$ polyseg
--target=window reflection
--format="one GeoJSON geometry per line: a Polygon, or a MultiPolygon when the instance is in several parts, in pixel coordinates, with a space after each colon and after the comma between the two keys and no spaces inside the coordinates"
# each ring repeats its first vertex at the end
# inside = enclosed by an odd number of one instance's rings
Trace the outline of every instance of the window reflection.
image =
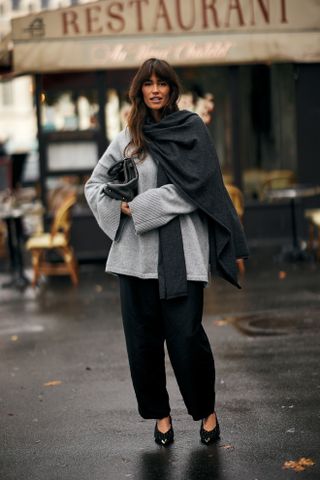
{"type": "Polygon", "coordinates": [[[206,93],[201,96],[195,96],[194,92],[189,92],[182,94],[179,100],[178,105],[180,110],[184,109],[192,111],[198,114],[202,119],[205,124],[210,124],[212,117],[212,113],[214,109],[214,97],[213,93],[206,93]]]}
{"type": "Polygon", "coordinates": [[[295,108],[294,73],[292,65],[276,64],[271,66],[261,65],[256,65],[249,67],[242,67],[241,82],[240,88],[243,93],[242,98],[242,115],[240,129],[240,134],[243,139],[241,143],[242,177],[243,189],[247,199],[264,200],[268,191],[291,186],[297,181],[297,157],[295,136],[296,126],[295,108]]]}
{"type": "Polygon", "coordinates": [[[108,89],[106,93],[105,118],[106,116],[106,136],[110,141],[114,139],[117,134],[121,131],[120,112],[120,101],[118,93],[115,89],[108,89]]]}
{"type": "Polygon", "coordinates": [[[96,129],[99,127],[98,118],[98,113],[99,107],[96,92],[91,92],[86,90],[85,92],[74,92],[70,91],[42,93],[41,97],[42,109],[42,116],[41,120],[44,131],[68,131],[96,129]]]}
{"type": "Polygon", "coordinates": [[[126,127],[128,115],[130,110],[130,105],[127,99],[126,92],[120,92],[113,88],[111,88],[106,91],[105,115],[106,121],[106,135],[108,140],[112,141],[119,132],[126,127]]]}

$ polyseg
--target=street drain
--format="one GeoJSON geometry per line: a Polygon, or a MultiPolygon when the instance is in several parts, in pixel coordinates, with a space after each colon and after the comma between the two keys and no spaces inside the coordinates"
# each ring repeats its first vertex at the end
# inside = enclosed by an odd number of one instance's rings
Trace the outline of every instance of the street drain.
{"type": "Polygon", "coordinates": [[[226,319],[228,322],[232,324],[243,333],[252,336],[265,336],[286,335],[296,333],[314,332],[320,329],[320,310],[315,310],[309,311],[305,310],[301,311],[286,311],[281,312],[277,311],[268,311],[238,316],[226,319]]]}

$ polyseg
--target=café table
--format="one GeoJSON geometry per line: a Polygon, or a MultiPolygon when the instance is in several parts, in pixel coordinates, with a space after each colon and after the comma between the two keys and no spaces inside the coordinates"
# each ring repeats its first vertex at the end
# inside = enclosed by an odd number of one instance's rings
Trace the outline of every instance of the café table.
{"type": "Polygon", "coordinates": [[[10,288],[25,289],[30,283],[30,281],[25,274],[24,269],[24,258],[23,260],[24,242],[23,225],[22,221],[24,216],[32,214],[38,214],[42,212],[43,208],[35,204],[23,204],[19,206],[1,205],[0,208],[0,219],[5,222],[7,230],[7,243],[10,263],[11,279],[0,286],[3,288],[10,288]]]}
{"type": "Polygon", "coordinates": [[[291,260],[302,260],[306,259],[306,252],[300,247],[298,235],[297,222],[297,215],[296,210],[297,204],[297,200],[320,195],[320,185],[298,184],[285,188],[269,190],[265,194],[265,198],[270,201],[281,200],[290,200],[290,206],[291,228],[292,245],[285,249],[284,257],[291,260]]]}

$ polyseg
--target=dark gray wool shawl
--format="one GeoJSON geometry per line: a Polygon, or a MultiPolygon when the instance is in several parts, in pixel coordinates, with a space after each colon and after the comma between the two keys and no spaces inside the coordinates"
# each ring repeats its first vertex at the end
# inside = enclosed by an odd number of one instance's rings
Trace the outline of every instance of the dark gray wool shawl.
{"type": "MultiPolygon", "coordinates": [[[[199,211],[207,216],[208,220],[210,255],[209,261],[212,274],[217,274],[239,288],[237,277],[237,271],[236,258],[248,258],[249,253],[245,236],[241,223],[224,185],[217,154],[208,130],[200,117],[196,114],[185,110],[181,110],[167,115],[157,123],[146,122],[143,130],[151,156],[158,162],[162,178],[168,178],[167,183],[173,183],[183,196],[198,207],[199,211]]],[[[175,252],[180,252],[181,236],[176,227],[171,227],[170,222],[162,228],[160,236],[160,256],[161,250],[166,252],[166,258],[159,259],[162,264],[161,270],[168,277],[167,291],[160,297],[171,298],[186,294],[185,266],[178,260],[180,266],[176,265],[175,252]],[[161,244],[166,237],[166,246],[161,244]]]]}

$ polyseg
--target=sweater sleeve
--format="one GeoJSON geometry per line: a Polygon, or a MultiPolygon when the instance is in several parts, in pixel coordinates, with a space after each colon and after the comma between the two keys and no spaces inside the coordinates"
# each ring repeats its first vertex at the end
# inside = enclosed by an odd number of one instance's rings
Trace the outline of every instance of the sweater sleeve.
{"type": "Polygon", "coordinates": [[[189,202],[182,197],[176,187],[172,184],[168,184],[157,188],[149,189],[135,197],[129,204],[135,229],[137,234],[141,234],[160,227],[168,223],[176,216],[191,213],[197,209],[197,206],[189,202]]]}
{"type": "Polygon", "coordinates": [[[120,224],[121,216],[121,201],[113,199],[104,194],[103,189],[109,179],[107,172],[108,168],[116,161],[121,160],[122,156],[119,142],[115,139],[110,145],[94,169],[91,176],[85,185],[85,197],[100,227],[111,240],[115,239],[120,224]]]}

